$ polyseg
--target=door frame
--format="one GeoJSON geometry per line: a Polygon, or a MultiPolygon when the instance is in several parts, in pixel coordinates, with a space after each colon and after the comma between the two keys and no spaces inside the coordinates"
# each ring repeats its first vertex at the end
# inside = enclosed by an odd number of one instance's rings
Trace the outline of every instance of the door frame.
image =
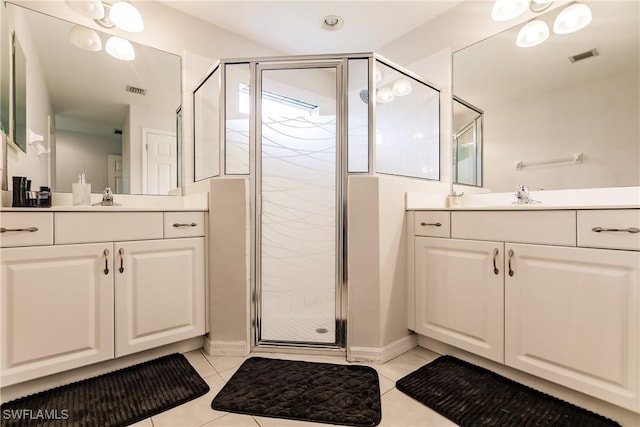
{"type": "Polygon", "coordinates": [[[250,85],[251,108],[250,119],[251,149],[250,156],[254,159],[250,163],[250,176],[253,177],[251,185],[254,210],[252,213],[253,225],[252,277],[251,322],[252,347],[283,347],[346,351],[347,287],[346,231],[347,181],[346,149],[347,133],[346,119],[348,95],[345,90],[347,86],[346,73],[348,66],[347,58],[340,59],[250,62],[251,81],[255,84],[250,85]],[[335,70],[336,82],[336,130],[335,223],[336,227],[335,270],[335,338],[333,343],[315,343],[288,341],[277,342],[273,341],[263,342],[260,338],[262,312],[261,311],[261,290],[262,216],[261,192],[262,170],[262,111],[261,106],[262,80],[261,75],[263,71],[273,70],[314,69],[327,68],[335,70]]]}

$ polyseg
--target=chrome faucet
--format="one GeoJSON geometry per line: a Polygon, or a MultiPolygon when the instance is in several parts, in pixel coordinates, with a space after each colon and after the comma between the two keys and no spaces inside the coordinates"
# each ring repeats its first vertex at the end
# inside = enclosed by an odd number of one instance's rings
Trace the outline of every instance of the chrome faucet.
{"type": "Polygon", "coordinates": [[[93,206],[115,206],[119,205],[115,203],[112,191],[110,187],[106,187],[103,191],[103,198],[101,202],[95,203],[94,202],[93,206]]]}
{"type": "Polygon", "coordinates": [[[534,200],[531,198],[529,189],[525,186],[521,184],[517,186],[517,190],[515,194],[517,200],[513,203],[516,204],[526,204],[541,203],[538,201],[534,200]]]}

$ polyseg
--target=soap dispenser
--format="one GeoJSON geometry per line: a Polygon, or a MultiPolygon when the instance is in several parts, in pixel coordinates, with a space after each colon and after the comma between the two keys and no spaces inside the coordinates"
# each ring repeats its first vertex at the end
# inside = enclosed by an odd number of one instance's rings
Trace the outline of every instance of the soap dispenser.
{"type": "Polygon", "coordinates": [[[87,183],[85,178],[85,174],[81,173],[79,176],[79,179],[77,183],[72,183],[72,187],[73,203],[74,206],[91,206],[91,184],[87,183]]]}

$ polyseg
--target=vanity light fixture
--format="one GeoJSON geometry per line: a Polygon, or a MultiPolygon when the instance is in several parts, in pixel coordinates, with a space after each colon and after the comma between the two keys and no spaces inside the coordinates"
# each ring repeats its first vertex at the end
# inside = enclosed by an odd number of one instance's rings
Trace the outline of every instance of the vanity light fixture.
{"type": "Polygon", "coordinates": [[[101,0],[65,0],[66,5],[72,10],[77,13],[83,16],[88,17],[92,19],[100,19],[104,18],[105,14],[104,6],[101,0]]]}
{"type": "Polygon", "coordinates": [[[522,47],[531,47],[543,43],[549,36],[549,28],[545,21],[539,20],[532,20],[522,27],[517,35],[516,42],[517,46],[522,47]]]}
{"type": "Polygon", "coordinates": [[[141,13],[128,1],[119,1],[112,4],[109,9],[109,20],[118,28],[128,32],[142,32],[144,29],[144,24],[141,13]]]}
{"type": "Polygon", "coordinates": [[[529,0],[496,0],[493,6],[491,15],[493,20],[498,21],[507,21],[511,19],[515,18],[521,15],[526,11],[529,6],[529,0]]]}
{"type": "Polygon", "coordinates": [[[376,94],[376,101],[381,104],[383,104],[388,103],[393,101],[395,97],[392,89],[388,87],[383,87],[378,90],[376,94]]]}
{"type": "Polygon", "coordinates": [[[531,0],[529,7],[532,12],[538,13],[543,11],[550,7],[553,2],[552,0],[531,0]]]}
{"type": "Polygon", "coordinates": [[[412,92],[412,86],[409,80],[408,80],[404,78],[401,78],[394,82],[394,83],[392,87],[393,94],[396,96],[403,96],[407,95],[412,92]]]}
{"type": "Polygon", "coordinates": [[[584,28],[591,22],[592,18],[591,10],[587,5],[580,3],[573,3],[561,11],[554,21],[553,32],[557,34],[568,34],[584,28]]]}
{"type": "Polygon", "coordinates": [[[105,50],[112,56],[118,59],[128,61],[135,59],[135,51],[133,47],[129,41],[115,36],[113,36],[108,39],[106,43],[105,50]]]}
{"type": "Polygon", "coordinates": [[[102,48],[102,43],[100,38],[98,34],[95,30],[85,27],[77,25],[74,25],[69,32],[69,39],[73,45],[86,50],[91,51],[100,51],[102,48]]]}

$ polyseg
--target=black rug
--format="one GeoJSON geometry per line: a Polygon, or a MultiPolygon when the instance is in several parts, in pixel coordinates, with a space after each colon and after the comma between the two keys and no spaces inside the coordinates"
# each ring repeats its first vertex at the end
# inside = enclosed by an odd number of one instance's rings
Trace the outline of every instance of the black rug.
{"type": "Polygon", "coordinates": [[[396,382],[397,389],[429,407],[463,427],[490,426],[518,426],[591,427],[620,426],[616,422],[516,382],[485,369],[450,356],[442,356],[396,382]]]}
{"type": "Polygon", "coordinates": [[[126,426],[182,404],[209,392],[209,387],[182,354],[173,354],[112,372],[31,395],[2,404],[0,412],[2,426],[126,426]]]}
{"type": "Polygon", "coordinates": [[[259,416],[353,426],[375,426],[381,421],[381,409],[378,373],[371,367],[305,362],[254,357],[246,360],[218,394],[212,402],[212,408],[217,410],[259,416]]]}

